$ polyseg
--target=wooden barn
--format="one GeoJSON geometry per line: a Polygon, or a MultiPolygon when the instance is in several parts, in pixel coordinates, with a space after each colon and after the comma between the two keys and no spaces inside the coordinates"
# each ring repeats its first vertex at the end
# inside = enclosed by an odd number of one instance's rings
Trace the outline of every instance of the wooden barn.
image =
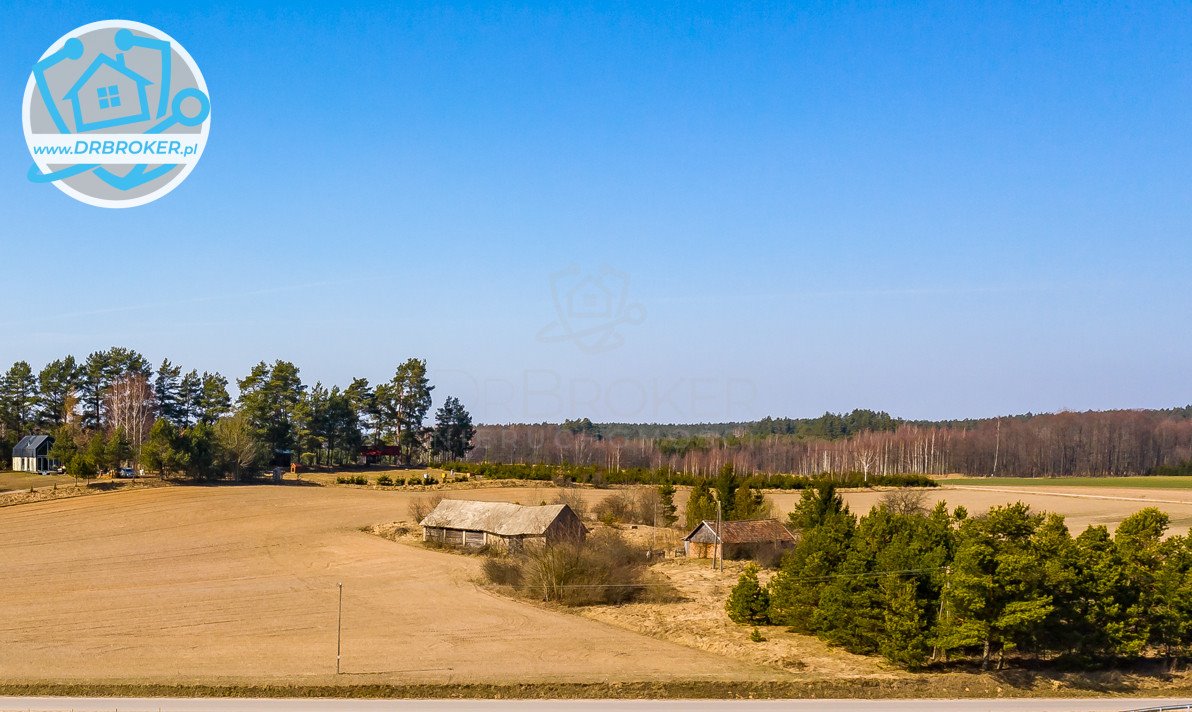
{"type": "Polygon", "coordinates": [[[12,454],[12,470],[34,473],[46,472],[58,467],[59,463],[49,457],[49,450],[53,445],[54,439],[47,435],[30,435],[21,439],[14,448],[12,454]]]}
{"type": "Polygon", "coordinates": [[[795,537],[776,519],[759,519],[755,520],[725,521],[719,523],[705,520],[684,538],[684,550],[687,557],[698,558],[751,559],[773,562],[777,560],[783,552],[795,545],[795,537]]]}
{"type": "Polygon", "coordinates": [[[452,546],[475,548],[486,546],[497,546],[519,551],[528,541],[550,545],[564,541],[582,541],[587,533],[586,527],[570,507],[564,504],[525,506],[510,503],[457,500],[443,500],[420,523],[423,529],[424,540],[433,541],[452,546]]]}

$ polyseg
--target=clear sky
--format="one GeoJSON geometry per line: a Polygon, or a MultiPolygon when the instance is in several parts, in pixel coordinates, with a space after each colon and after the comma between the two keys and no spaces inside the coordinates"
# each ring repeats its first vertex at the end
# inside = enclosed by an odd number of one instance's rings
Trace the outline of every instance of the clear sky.
{"type": "Polygon", "coordinates": [[[238,378],[260,359],[294,360],[306,381],[345,384],[355,375],[384,380],[408,356],[428,358],[437,398],[457,394],[480,421],[605,420],[700,422],[873,408],[912,418],[966,417],[1067,408],[1162,407],[1192,402],[1192,9],[1188,3],[1071,3],[1049,10],[1030,3],[685,3],[376,5],[149,3],[5,3],[0,22],[0,230],[0,362],[48,360],[116,345],[238,378]],[[211,141],[188,181],[153,205],[124,210],[92,208],[24,177],[31,161],[21,133],[20,101],[32,65],[53,41],[76,26],[113,17],[146,22],[179,39],[204,72],[212,99],[211,141]]]}

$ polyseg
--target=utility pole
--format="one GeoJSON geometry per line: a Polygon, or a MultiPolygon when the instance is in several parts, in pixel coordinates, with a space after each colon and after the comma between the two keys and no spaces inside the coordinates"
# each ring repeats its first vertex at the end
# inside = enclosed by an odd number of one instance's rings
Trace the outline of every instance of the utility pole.
{"type": "Polygon", "coordinates": [[[340,675],[342,642],[342,609],[343,585],[341,581],[338,585],[338,607],[337,630],[337,644],[336,667],[336,674],[340,675]]]}
{"type": "Polygon", "coordinates": [[[720,508],[720,496],[716,496],[716,539],[720,540],[716,547],[716,558],[720,559],[720,570],[725,571],[725,535],[721,533],[725,527],[724,523],[725,519],[724,509],[720,508]]]}
{"type": "Polygon", "coordinates": [[[714,488],[709,491],[717,505],[717,521],[716,532],[717,542],[713,559],[713,568],[717,570],[717,559],[719,559],[719,570],[723,572],[723,542],[721,530],[722,530],[722,507],[718,494],[714,488]]]}
{"type": "Polygon", "coordinates": [[[656,550],[656,535],[657,525],[658,509],[660,505],[660,502],[655,502],[653,510],[653,523],[651,531],[651,543],[650,558],[652,558],[655,550],[656,550]]]}

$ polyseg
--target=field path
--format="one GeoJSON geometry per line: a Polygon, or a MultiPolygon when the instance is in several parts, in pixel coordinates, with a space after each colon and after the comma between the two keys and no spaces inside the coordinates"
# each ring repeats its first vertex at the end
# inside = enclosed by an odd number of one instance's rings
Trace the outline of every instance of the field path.
{"type": "MultiPolygon", "coordinates": [[[[405,518],[410,494],[338,487],[228,486],[160,488],[57,500],[0,509],[0,680],[210,682],[451,682],[455,681],[705,679],[771,677],[772,672],[569,614],[543,609],[489,594],[473,584],[480,560],[398,544],[359,531],[360,526],[405,518]],[[335,678],[336,583],[344,582],[343,675],[335,678]]],[[[459,497],[532,501],[532,489],[461,490],[459,497]]]]}

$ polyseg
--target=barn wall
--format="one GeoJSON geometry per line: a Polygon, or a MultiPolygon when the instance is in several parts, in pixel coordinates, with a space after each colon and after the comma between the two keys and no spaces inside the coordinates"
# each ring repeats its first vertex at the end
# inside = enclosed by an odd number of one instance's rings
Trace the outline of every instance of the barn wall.
{"type": "Polygon", "coordinates": [[[568,509],[550,525],[545,532],[544,539],[546,544],[551,545],[567,541],[583,541],[586,536],[586,529],[578,517],[568,509]]]}
{"type": "Polygon", "coordinates": [[[498,535],[477,530],[464,530],[435,527],[423,527],[425,541],[433,541],[444,545],[467,548],[480,548],[486,546],[508,546],[508,540],[498,535]]]}
{"type": "Polygon", "coordinates": [[[685,553],[688,558],[712,558],[716,557],[718,553],[716,544],[712,542],[688,541],[684,542],[685,553]]]}

